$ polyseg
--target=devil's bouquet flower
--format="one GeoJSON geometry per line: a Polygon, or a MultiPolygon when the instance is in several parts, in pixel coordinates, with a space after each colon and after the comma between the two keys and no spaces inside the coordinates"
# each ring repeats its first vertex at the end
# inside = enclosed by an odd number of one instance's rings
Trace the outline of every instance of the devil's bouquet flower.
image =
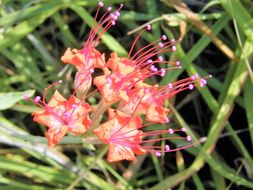
{"type": "Polygon", "coordinates": [[[196,142],[191,142],[191,137],[184,128],[176,129],[165,127],[167,129],[148,131],[144,129],[148,126],[157,124],[166,125],[170,122],[169,115],[171,111],[164,106],[166,101],[180,92],[187,89],[191,90],[196,86],[204,87],[207,84],[205,78],[200,78],[198,74],[192,76],[163,86],[151,84],[147,82],[149,78],[154,76],[164,77],[169,70],[181,68],[179,61],[170,62],[165,60],[161,55],[169,51],[172,52],[176,51],[176,45],[177,41],[173,39],[169,40],[164,34],[160,38],[138,50],[135,50],[135,46],[138,40],[144,32],[152,29],[150,25],[141,31],[134,41],[127,56],[121,58],[117,53],[112,52],[107,60],[104,53],[97,50],[96,47],[104,33],[116,23],[123,5],[120,6],[117,10],[113,11],[111,7],[107,7],[105,13],[98,19],[99,12],[103,6],[103,2],[99,2],[93,25],[86,41],[82,49],[67,49],[61,59],[62,63],[74,65],[77,69],[73,86],[74,89],[69,98],[65,98],[60,92],[56,91],[48,102],[46,100],[48,90],[53,86],[62,83],[62,81],[58,81],[48,86],[45,90],[43,97],[37,96],[30,100],[42,108],[41,111],[37,111],[32,114],[35,121],[48,127],[46,135],[50,148],[61,141],[64,136],[68,133],[75,135],[96,136],[100,141],[108,146],[108,156],[107,160],[111,162],[123,160],[135,160],[137,155],[146,153],[150,153],[160,157],[163,153],[175,151],[189,147],[204,141],[202,139],[196,142]],[[169,144],[171,139],[179,139],[184,140],[189,143],[182,147],[173,149],[169,144]],[[99,93],[100,101],[98,105],[92,106],[85,101],[95,93],[99,93]],[[95,72],[95,68],[100,69],[103,73],[99,75],[95,72]]]}

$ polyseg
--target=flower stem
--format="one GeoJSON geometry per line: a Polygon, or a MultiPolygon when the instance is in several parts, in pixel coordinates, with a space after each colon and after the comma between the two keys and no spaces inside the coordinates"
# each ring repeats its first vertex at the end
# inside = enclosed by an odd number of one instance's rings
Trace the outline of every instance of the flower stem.
{"type": "Polygon", "coordinates": [[[111,105],[107,103],[106,103],[103,98],[102,98],[98,105],[97,109],[95,110],[91,116],[91,121],[92,121],[89,131],[88,129],[88,133],[92,132],[94,129],[98,128],[100,122],[104,113],[108,108],[111,105]]]}

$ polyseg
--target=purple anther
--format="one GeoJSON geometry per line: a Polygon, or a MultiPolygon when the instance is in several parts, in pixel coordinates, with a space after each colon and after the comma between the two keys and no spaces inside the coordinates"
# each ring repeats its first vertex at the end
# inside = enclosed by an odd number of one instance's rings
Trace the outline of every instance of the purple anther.
{"type": "Polygon", "coordinates": [[[103,2],[99,2],[98,5],[99,7],[103,7],[104,6],[103,2]]]}
{"type": "Polygon", "coordinates": [[[58,83],[62,83],[64,81],[60,80],[59,79],[58,83]]]}
{"type": "Polygon", "coordinates": [[[199,78],[199,74],[197,73],[195,74],[194,75],[196,79],[199,78]]]}
{"type": "Polygon", "coordinates": [[[167,40],[167,36],[166,35],[162,35],[162,40],[165,40],[163,41],[167,40]]]}
{"type": "Polygon", "coordinates": [[[163,57],[161,56],[159,56],[158,59],[159,61],[163,61],[163,57]]]}
{"type": "Polygon", "coordinates": [[[34,99],[35,102],[39,102],[41,99],[41,97],[40,96],[36,96],[34,99]]]}
{"type": "Polygon", "coordinates": [[[172,89],[173,87],[172,83],[169,83],[168,85],[168,89],[172,89]]]}
{"type": "Polygon", "coordinates": [[[94,73],[94,69],[92,68],[88,71],[90,71],[90,73],[94,73]]]}
{"type": "Polygon", "coordinates": [[[166,72],[166,70],[164,69],[159,70],[161,71],[160,76],[163,76],[161,77],[165,76],[166,72]]]}
{"type": "Polygon", "coordinates": [[[109,6],[107,9],[107,11],[111,11],[112,9],[113,8],[109,6]]]}
{"type": "Polygon", "coordinates": [[[181,128],[182,133],[183,132],[186,132],[186,128],[181,128]]]}
{"type": "Polygon", "coordinates": [[[116,24],[115,20],[112,20],[111,23],[113,26],[116,24]]]}
{"type": "Polygon", "coordinates": [[[70,117],[72,115],[68,112],[67,112],[63,114],[65,115],[63,116],[67,117],[70,117]]]}
{"type": "Polygon", "coordinates": [[[176,66],[180,66],[181,65],[180,61],[176,61],[176,66]]]}
{"type": "Polygon", "coordinates": [[[165,150],[166,152],[170,152],[170,150],[171,150],[169,145],[165,145],[165,150]]]}
{"type": "Polygon", "coordinates": [[[109,78],[106,78],[106,82],[107,84],[111,84],[112,82],[113,81],[109,78]]]}
{"type": "Polygon", "coordinates": [[[166,72],[161,72],[160,76],[163,77],[165,76],[166,72]]]}
{"type": "Polygon", "coordinates": [[[152,28],[150,24],[149,23],[146,27],[146,28],[149,32],[152,28]]]}
{"type": "Polygon", "coordinates": [[[188,135],[186,138],[186,141],[189,142],[192,140],[191,136],[188,135]]]}
{"type": "Polygon", "coordinates": [[[176,51],[176,46],[173,45],[171,48],[171,49],[173,52],[176,51]]]}
{"type": "Polygon", "coordinates": [[[159,152],[155,152],[155,155],[158,157],[162,156],[161,155],[161,153],[159,152]]]}
{"type": "Polygon", "coordinates": [[[152,72],[153,71],[155,70],[155,66],[153,64],[151,67],[152,72]]]}
{"type": "Polygon", "coordinates": [[[151,65],[150,68],[151,71],[154,71],[155,67],[154,65],[151,65]]]}
{"type": "Polygon", "coordinates": [[[206,85],[207,83],[207,81],[206,80],[202,78],[200,81],[204,84],[202,85],[206,85]]]}
{"type": "Polygon", "coordinates": [[[114,14],[112,13],[111,12],[110,16],[113,20],[117,20],[118,17],[114,14]]]}
{"type": "Polygon", "coordinates": [[[74,109],[75,109],[79,106],[77,104],[73,104],[71,107],[74,109]]]}
{"type": "Polygon", "coordinates": [[[158,42],[159,47],[162,48],[164,47],[164,44],[160,42],[159,44],[158,42]]]}
{"type": "Polygon", "coordinates": [[[148,61],[147,59],[147,63],[150,64],[153,62],[150,58],[148,61]]]}
{"type": "Polygon", "coordinates": [[[192,80],[195,80],[200,77],[199,76],[197,73],[192,76],[191,77],[192,80]]]}
{"type": "Polygon", "coordinates": [[[193,83],[192,85],[191,83],[188,88],[190,89],[188,90],[192,90],[194,87],[193,83]]]}
{"type": "Polygon", "coordinates": [[[144,91],[144,93],[148,93],[150,90],[147,88],[145,88],[144,91]]]}
{"type": "Polygon", "coordinates": [[[118,17],[120,16],[120,12],[118,11],[114,14],[118,17]]]}
{"type": "Polygon", "coordinates": [[[170,120],[167,116],[165,119],[166,124],[167,123],[171,122],[170,121],[170,120]]]}
{"type": "Polygon", "coordinates": [[[173,134],[174,132],[174,130],[170,128],[171,129],[168,129],[169,134],[173,134]]]}

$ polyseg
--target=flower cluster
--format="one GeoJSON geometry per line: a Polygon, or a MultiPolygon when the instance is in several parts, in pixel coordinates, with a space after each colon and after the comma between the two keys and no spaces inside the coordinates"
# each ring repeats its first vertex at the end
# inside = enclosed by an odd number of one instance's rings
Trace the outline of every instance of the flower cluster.
{"type": "Polygon", "coordinates": [[[30,100],[43,109],[33,112],[34,121],[45,125],[48,129],[46,136],[51,147],[60,142],[65,135],[69,133],[76,135],[86,134],[97,136],[99,140],[108,145],[108,156],[107,160],[111,162],[123,160],[134,160],[136,155],[150,153],[159,156],[166,152],[170,152],[186,148],[200,142],[191,142],[191,136],[187,135],[186,128],[149,131],[143,129],[149,125],[160,124],[166,124],[170,122],[168,115],[171,111],[164,106],[165,101],[169,99],[176,94],[187,89],[191,90],[196,86],[204,87],[207,84],[205,78],[200,78],[198,74],[192,76],[163,86],[148,84],[146,80],[153,76],[165,77],[167,71],[172,69],[181,68],[179,61],[172,62],[164,60],[161,54],[170,51],[176,51],[176,45],[177,41],[167,39],[166,35],[163,35],[158,39],[133,53],[136,44],[143,32],[151,30],[150,24],[138,35],[133,43],[127,57],[120,57],[117,53],[113,52],[106,61],[104,53],[99,52],[96,48],[101,37],[108,29],[115,25],[119,16],[123,5],[113,12],[110,6],[99,20],[98,17],[100,9],[104,6],[102,2],[99,2],[93,26],[90,31],[89,36],[81,50],[67,48],[61,59],[62,63],[74,65],[77,70],[74,82],[74,91],[68,100],[56,91],[48,102],[46,100],[48,90],[53,86],[63,82],[61,81],[52,84],[46,88],[43,97],[37,96],[30,100]],[[162,141],[167,142],[172,139],[181,139],[189,142],[186,146],[172,149],[169,144],[162,145],[162,141]],[[101,98],[99,104],[95,106],[89,105],[85,100],[95,93],[99,93],[101,98]],[[96,75],[95,68],[102,70],[102,75],[96,75]],[[91,92],[92,85],[96,87],[95,91],[91,92]],[[100,124],[101,117],[107,120],[100,124]],[[163,63],[164,67],[160,67],[163,63]]]}

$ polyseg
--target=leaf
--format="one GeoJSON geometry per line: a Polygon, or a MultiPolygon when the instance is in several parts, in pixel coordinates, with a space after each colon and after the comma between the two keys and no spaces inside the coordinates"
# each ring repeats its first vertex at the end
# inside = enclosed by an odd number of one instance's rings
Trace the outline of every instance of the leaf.
{"type": "Polygon", "coordinates": [[[3,35],[3,39],[1,39],[0,44],[0,50],[1,50],[8,46],[12,46],[24,37],[31,32],[37,27],[41,24],[49,17],[55,13],[61,6],[62,5],[56,4],[54,8],[50,9],[35,17],[33,17],[18,24],[17,26],[13,27],[7,32],[3,35]]]}
{"type": "Polygon", "coordinates": [[[0,110],[4,110],[9,108],[13,106],[14,104],[23,99],[23,96],[26,95],[29,97],[33,96],[35,92],[34,90],[26,90],[28,91],[18,92],[9,92],[5,93],[5,92],[0,93],[0,110]]]}
{"type": "Polygon", "coordinates": [[[244,89],[244,95],[245,105],[247,117],[249,127],[249,131],[252,143],[253,146],[253,105],[252,107],[253,103],[253,97],[252,99],[253,91],[253,86],[249,79],[246,82],[244,89]]]}

